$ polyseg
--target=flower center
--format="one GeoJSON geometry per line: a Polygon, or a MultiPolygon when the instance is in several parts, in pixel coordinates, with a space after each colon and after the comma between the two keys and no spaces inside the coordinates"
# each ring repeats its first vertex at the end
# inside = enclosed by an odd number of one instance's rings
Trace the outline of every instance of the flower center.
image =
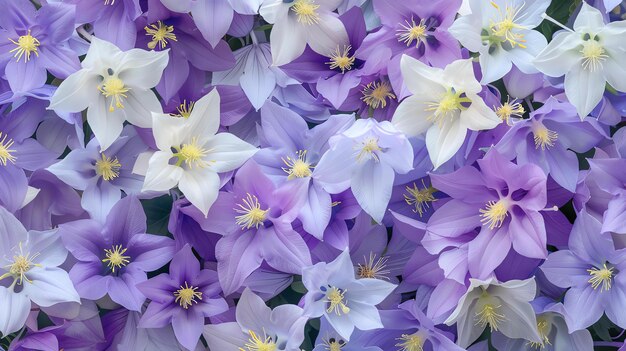
{"type": "Polygon", "coordinates": [[[197,137],[192,137],[190,142],[182,145],[178,148],[174,148],[177,152],[173,156],[179,158],[175,164],[177,166],[181,166],[184,162],[190,169],[194,167],[203,168],[208,167],[213,161],[208,161],[204,159],[211,150],[210,149],[206,149],[200,145],[199,145],[197,137]]]}
{"type": "Polygon", "coordinates": [[[514,33],[514,30],[527,29],[527,27],[515,23],[524,5],[522,4],[518,9],[512,6],[506,5],[504,11],[496,4],[492,0],[491,5],[498,10],[499,17],[499,21],[490,21],[490,28],[491,34],[497,38],[502,42],[508,42],[513,49],[516,45],[521,48],[526,48],[525,44],[524,35],[519,33],[514,33]]]}
{"type": "Polygon", "coordinates": [[[118,177],[121,166],[120,162],[118,160],[116,156],[114,159],[108,157],[104,154],[101,154],[101,159],[97,160],[95,166],[96,174],[102,177],[105,181],[109,181],[118,177]]]}
{"type": "Polygon", "coordinates": [[[337,46],[330,56],[330,61],[325,63],[330,65],[330,69],[334,69],[339,68],[343,74],[347,70],[351,70],[353,63],[354,65],[355,57],[348,54],[351,49],[351,45],[344,45],[343,49],[341,52],[339,46],[337,46]]]}
{"type": "Polygon", "coordinates": [[[588,281],[594,289],[600,288],[601,292],[610,290],[611,288],[612,279],[613,275],[614,267],[607,267],[607,263],[604,263],[602,268],[599,269],[595,267],[587,270],[591,277],[588,281]]]}
{"type": "Polygon", "coordinates": [[[324,348],[329,351],[341,351],[342,347],[346,345],[346,342],[342,340],[337,340],[334,338],[329,338],[328,340],[324,340],[324,348]]]}
{"type": "Polygon", "coordinates": [[[477,318],[476,325],[480,325],[482,329],[487,325],[489,325],[492,332],[494,331],[498,331],[498,327],[501,322],[505,320],[505,315],[498,313],[498,309],[502,306],[489,303],[483,305],[480,311],[476,312],[475,319],[477,318]]]}
{"type": "Polygon", "coordinates": [[[379,162],[379,155],[375,152],[382,151],[382,150],[378,144],[378,138],[372,137],[368,137],[361,141],[360,144],[357,144],[356,149],[359,151],[356,156],[357,161],[360,161],[373,159],[377,162],[379,162]]]}
{"type": "Polygon", "coordinates": [[[243,346],[248,350],[242,349],[244,348],[239,348],[240,351],[275,351],[277,347],[272,337],[266,335],[264,330],[262,338],[253,331],[249,330],[248,332],[250,336],[247,343],[243,346]]]}
{"type": "Polygon", "coordinates": [[[17,42],[12,39],[9,39],[12,43],[16,45],[17,47],[9,51],[11,53],[15,52],[14,56],[18,62],[24,56],[24,62],[29,61],[31,57],[31,53],[34,53],[38,58],[38,48],[40,44],[39,40],[32,36],[30,29],[27,34],[19,37],[17,42]]]}
{"type": "Polygon", "coordinates": [[[195,299],[202,300],[202,292],[195,291],[199,288],[197,287],[189,286],[185,280],[184,287],[182,284],[179,289],[172,294],[175,296],[175,302],[179,303],[179,305],[185,309],[187,309],[193,304],[199,302],[195,299]]]}
{"type": "Polygon", "coordinates": [[[243,202],[239,204],[233,210],[241,215],[235,216],[236,224],[240,225],[244,229],[249,229],[253,227],[256,229],[266,220],[268,209],[264,210],[261,209],[261,205],[259,202],[257,197],[248,193],[247,192],[247,196],[241,201],[243,202]]]}
{"type": "Polygon", "coordinates": [[[390,280],[387,276],[391,272],[389,270],[385,269],[388,258],[384,256],[377,259],[375,254],[372,252],[370,252],[369,259],[364,256],[365,264],[358,264],[357,271],[357,276],[360,278],[366,278],[383,279],[390,280]]]}
{"type": "Polygon", "coordinates": [[[177,41],[176,35],[173,32],[175,28],[171,25],[164,25],[162,21],[158,21],[155,25],[154,23],[149,26],[144,27],[147,36],[152,36],[151,41],[147,45],[148,48],[153,49],[158,45],[161,50],[167,47],[168,41],[169,40],[177,41]]]}
{"type": "Polygon", "coordinates": [[[123,254],[128,250],[121,245],[113,245],[111,249],[104,249],[105,254],[106,258],[102,259],[102,262],[107,264],[107,267],[112,270],[110,271],[115,274],[115,269],[119,269],[127,265],[130,261],[130,257],[123,254]]]}
{"type": "Polygon", "coordinates": [[[185,99],[177,108],[177,110],[178,114],[174,114],[171,116],[176,117],[178,117],[189,118],[191,114],[194,104],[193,100],[188,103],[185,99]]]}
{"type": "Polygon", "coordinates": [[[484,225],[488,225],[489,229],[492,229],[501,227],[505,219],[508,215],[508,203],[505,199],[501,199],[497,202],[491,201],[488,202],[485,209],[480,209],[479,211],[481,214],[481,223],[484,225]]]}
{"type": "Polygon", "coordinates": [[[361,98],[362,101],[367,104],[370,108],[375,109],[380,107],[385,108],[387,103],[387,99],[395,99],[396,97],[392,92],[391,85],[387,82],[371,82],[366,85],[362,91],[363,96],[361,98]]]}
{"type": "Polygon", "coordinates": [[[515,102],[515,99],[512,103],[507,97],[507,101],[499,107],[494,109],[497,116],[504,122],[508,125],[511,125],[511,120],[510,122],[511,117],[521,118],[525,111],[523,107],[519,102],[515,102]]]}
{"type": "Polygon", "coordinates": [[[347,300],[345,300],[345,296],[346,290],[341,290],[335,287],[331,287],[329,291],[327,292],[326,297],[326,301],[330,304],[326,311],[328,313],[334,312],[335,314],[339,316],[343,313],[343,314],[347,314],[350,312],[350,308],[347,305],[347,300]]]}
{"type": "Polygon", "coordinates": [[[399,42],[404,42],[407,47],[411,45],[413,41],[417,41],[416,48],[426,37],[426,28],[424,19],[421,19],[418,24],[415,22],[413,17],[411,17],[411,20],[405,20],[405,24],[400,24],[400,29],[396,30],[396,35],[399,42]]]}
{"type": "Polygon", "coordinates": [[[413,182],[413,187],[406,186],[406,192],[404,196],[405,201],[408,205],[416,207],[413,211],[414,213],[418,213],[421,218],[424,213],[430,206],[429,204],[437,200],[433,195],[437,190],[431,186],[426,186],[423,179],[422,180],[423,189],[418,189],[417,185],[413,182]]]}
{"type": "Polygon", "coordinates": [[[282,170],[288,174],[288,180],[296,178],[301,178],[310,177],[312,174],[311,170],[311,166],[306,160],[306,156],[307,150],[300,150],[296,152],[297,158],[292,158],[288,156],[285,158],[281,158],[287,167],[283,167],[282,170]]]}
{"type": "Polygon", "coordinates": [[[113,112],[117,108],[123,109],[122,99],[127,97],[126,93],[130,90],[130,88],[126,88],[123,81],[116,77],[108,76],[104,81],[97,89],[107,98],[112,97],[111,102],[109,108],[109,112],[113,112]]]}
{"type": "Polygon", "coordinates": [[[593,39],[583,41],[583,46],[580,52],[583,56],[584,59],[582,64],[584,69],[593,72],[602,67],[602,62],[608,58],[603,47],[597,40],[593,39]]]}
{"type": "Polygon", "coordinates": [[[427,117],[427,119],[441,127],[441,125],[453,117],[456,112],[468,108],[462,104],[465,103],[471,103],[471,100],[465,96],[463,92],[457,92],[452,88],[450,88],[442,95],[438,101],[427,103],[427,107],[424,111],[432,111],[432,114],[427,117]]]}
{"type": "Polygon", "coordinates": [[[114,5],[116,0],[104,0],[104,5],[114,5]]]}
{"type": "Polygon", "coordinates": [[[36,267],[41,267],[41,264],[34,264],[33,261],[41,254],[37,253],[32,255],[28,252],[24,253],[21,241],[18,245],[19,249],[19,252],[13,256],[13,263],[9,265],[3,267],[4,269],[8,268],[8,272],[0,276],[0,280],[12,276],[14,279],[13,284],[22,285],[24,281],[31,283],[33,282],[26,277],[26,274],[31,268],[36,267]]]}
{"type": "Polygon", "coordinates": [[[551,345],[549,338],[550,323],[545,316],[537,316],[537,329],[539,334],[542,341],[538,343],[539,342],[529,342],[526,344],[532,347],[536,349],[540,349],[544,348],[546,344],[551,345]]]}
{"type": "Polygon", "coordinates": [[[320,6],[315,4],[313,0],[296,0],[290,9],[295,12],[298,17],[298,22],[308,25],[316,24],[319,22],[320,18],[317,11],[320,6]]]}
{"type": "Polygon", "coordinates": [[[534,140],[536,149],[540,148],[544,150],[553,146],[558,137],[557,133],[547,128],[541,123],[537,123],[533,129],[534,140]]]}
{"type": "Polygon", "coordinates": [[[402,334],[401,337],[396,339],[401,342],[394,345],[399,348],[399,351],[423,351],[423,347],[425,340],[418,332],[411,334],[402,334]]]}
{"type": "Polygon", "coordinates": [[[14,143],[13,139],[9,138],[6,133],[4,134],[0,131],[0,163],[4,166],[6,166],[8,161],[15,164],[16,157],[12,154],[17,150],[11,149],[11,148],[14,143]]]}

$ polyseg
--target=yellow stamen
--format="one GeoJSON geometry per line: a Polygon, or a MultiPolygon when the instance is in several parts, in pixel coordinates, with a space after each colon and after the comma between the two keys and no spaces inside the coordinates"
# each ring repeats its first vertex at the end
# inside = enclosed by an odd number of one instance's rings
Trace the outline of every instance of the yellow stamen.
{"type": "Polygon", "coordinates": [[[326,296],[326,300],[329,304],[329,306],[325,312],[329,313],[333,312],[339,316],[343,313],[343,314],[347,314],[350,312],[350,308],[347,305],[347,300],[344,302],[346,290],[341,290],[335,287],[331,287],[326,296]]]}
{"type": "Polygon", "coordinates": [[[199,144],[197,137],[192,137],[189,143],[183,144],[179,148],[175,148],[176,152],[173,156],[179,158],[175,165],[180,167],[184,162],[191,170],[194,166],[200,168],[205,168],[209,166],[213,161],[208,161],[204,159],[208,154],[212,150],[206,149],[199,144]]]}
{"type": "Polygon", "coordinates": [[[295,12],[297,16],[297,22],[308,25],[316,24],[319,22],[320,18],[317,11],[320,5],[316,5],[313,0],[296,0],[291,7],[291,10],[295,12]]]}
{"type": "Polygon", "coordinates": [[[130,257],[123,254],[128,250],[121,245],[113,245],[111,249],[104,249],[105,254],[106,258],[102,259],[102,262],[107,264],[108,268],[110,268],[112,273],[115,273],[115,269],[119,269],[127,265],[130,261],[130,257]]]}
{"type": "Polygon", "coordinates": [[[541,123],[536,123],[533,128],[533,132],[535,145],[537,149],[540,148],[544,150],[553,146],[558,137],[557,133],[547,128],[541,123]]]}
{"type": "Polygon", "coordinates": [[[334,338],[330,338],[328,339],[324,339],[323,342],[324,348],[329,351],[341,351],[342,347],[346,345],[346,342],[342,340],[337,340],[334,338]]]}
{"type": "Polygon", "coordinates": [[[437,190],[431,186],[426,186],[424,181],[422,178],[422,182],[423,188],[419,190],[417,186],[414,182],[412,187],[406,186],[406,194],[404,194],[405,203],[416,208],[412,211],[415,213],[418,213],[421,218],[425,211],[430,207],[430,203],[438,200],[433,195],[437,190]]]}
{"type": "Polygon", "coordinates": [[[499,6],[492,1],[491,5],[498,10],[499,17],[499,21],[491,21],[490,26],[492,34],[504,42],[508,42],[513,47],[517,46],[521,48],[526,48],[525,44],[526,40],[524,40],[524,34],[518,33],[514,33],[514,30],[524,30],[529,28],[515,23],[519,19],[518,17],[524,5],[523,3],[518,9],[514,7],[506,5],[504,11],[501,10],[499,6]]]}
{"type": "Polygon", "coordinates": [[[377,162],[379,162],[379,156],[375,153],[382,150],[378,144],[378,138],[368,137],[363,140],[355,146],[355,149],[359,151],[356,156],[357,161],[361,161],[365,160],[373,159],[377,162]]]}
{"type": "Polygon", "coordinates": [[[404,42],[407,47],[411,45],[413,41],[417,41],[416,48],[426,37],[426,31],[425,20],[421,19],[419,23],[415,22],[413,16],[410,21],[406,19],[405,24],[400,24],[401,29],[396,30],[396,35],[399,42],[404,42]]]}
{"type": "Polygon", "coordinates": [[[261,205],[259,202],[257,197],[248,193],[244,199],[242,199],[243,203],[238,204],[234,209],[234,211],[241,214],[241,215],[235,217],[236,221],[236,224],[240,225],[244,230],[254,227],[257,229],[266,219],[269,208],[265,210],[261,210],[261,205]]]}
{"type": "Polygon", "coordinates": [[[4,269],[8,268],[8,272],[0,276],[0,281],[6,278],[12,276],[14,279],[13,284],[22,285],[25,280],[28,283],[33,283],[26,275],[27,272],[34,267],[41,267],[41,265],[32,262],[41,254],[37,253],[32,255],[28,252],[24,253],[21,241],[18,245],[19,249],[19,253],[13,256],[13,263],[9,265],[3,267],[4,269]]]}
{"type": "Polygon", "coordinates": [[[396,97],[392,92],[391,85],[387,82],[371,82],[366,85],[362,91],[363,97],[359,98],[371,108],[376,109],[380,107],[385,108],[387,104],[387,99],[395,99],[396,97]]]}
{"type": "Polygon", "coordinates": [[[244,345],[245,349],[243,348],[239,348],[240,351],[275,351],[277,347],[272,337],[267,335],[264,330],[263,337],[259,337],[254,331],[250,330],[248,332],[250,336],[248,342],[244,345]]]}
{"type": "Polygon", "coordinates": [[[500,305],[495,305],[488,303],[484,304],[480,311],[475,313],[476,324],[481,326],[483,328],[487,325],[489,325],[491,332],[498,331],[499,324],[507,318],[502,314],[498,313],[498,309],[502,306],[500,305]]]}
{"type": "Polygon", "coordinates": [[[510,98],[507,98],[507,101],[499,107],[494,107],[494,111],[499,118],[508,125],[512,125],[511,120],[510,122],[511,117],[521,118],[525,112],[525,110],[522,105],[518,102],[511,103],[510,98]]]}
{"type": "Polygon", "coordinates": [[[527,342],[527,345],[533,348],[538,349],[543,349],[547,345],[552,345],[549,339],[549,334],[551,327],[550,323],[545,316],[537,316],[537,329],[539,334],[542,341],[540,342],[527,342]]]}
{"type": "Polygon", "coordinates": [[[357,271],[357,276],[360,278],[371,278],[389,280],[387,276],[391,272],[386,269],[385,270],[388,257],[383,256],[376,259],[376,254],[370,251],[369,259],[366,257],[364,257],[364,264],[358,264],[357,271]]]}
{"type": "Polygon", "coordinates": [[[199,288],[197,287],[189,286],[185,280],[184,287],[182,284],[179,289],[172,294],[175,296],[175,302],[179,303],[179,305],[185,309],[187,309],[195,303],[197,304],[199,302],[195,299],[202,300],[202,292],[195,291],[199,288]]]}
{"type": "Polygon", "coordinates": [[[395,340],[401,341],[394,345],[399,348],[399,351],[423,351],[423,347],[425,342],[425,338],[418,332],[411,334],[402,334],[401,337],[395,340]]]}
{"type": "Polygon", "coordinates": [[[117,108],[123,109],[122,99],[127,97],[126,93],[131,89],[124,86],[124,82],[120,79],[116,77],[108,76],[104,81],[97,89],[107,98],[112,97],[111,102],[109,108],[109,112],[113,112],[117,108]]]}
{"type": "Polygon", "coordinates": [[[596,289],[601,286],[600,291],[607,291],[611,289],[612,279],[614,267],[607,267],[607,263],[604,263],[602,268],[599,269],[595,267],[587,270],[591,277],[588,281],[592,286],[595,290],[596,289]]]}
{"type": "Polygon", "coordinates": [[[102,177],[104,181],[109,181],[118,177],[119,175],[119,171],[122,166],[116,157],[113,159],[108,157],[103,153],[101,155],[101,159],[96,160],[95,166],[96,174],[102,177]]]}
{"type": "Polygon", "coordinates": [[[347,70],[351,70],[353,63],[354,65],[355,57],[348,54],[351,49],[351,45],[344,45],[343,50],[344,51],[340,51],[340,49],[338,45],[335,50],[330,54],[330,61],[325,63],[331,66],[329,66],[330,69],[334,69],[339,68],[343,74],[347,70]]]}
{"type": "Polygon", "coordinates": [[[490,200],[487,204],[486,209],[480,209],[479,211],[481,214],[481,223],[484,225],[488,225],[489,229],[499,228],[503,223],[505,219],[508,215],[508,203],[504,198],[496,202],[490,200]]]}
{"type": "Polygon", "coordinates": [[[306,156],[307,150],[300,150],[296,152],[297,158],[291,158],[289,155],[285,158],[281,158],[287,167],[282,168],[288,175],[288,180],[291,180],[295,178],[301,178],[310,177],[312,174],[311,168],[313,167],[306,161],[306,156]]]}
{"type": "Polygon", "coordinates": [[[178,117],[189,118],[193,109],[194,103],[195,102],[191,101],[187,104],[187,100],[184,100],[177,108],[177,110],[178,114],[174,114],[171,116],[176,117],[178,117]]]}
{"type": "Polygon", "coordinates": [[[169,40],[177,41],[176,35],[173,32],[175,28],[171,25],[164,25],[162,21],[158,21],[155,25],[154,23],[149,26],[144,27],[147,36],[152,36],[151,40],[147,45],[148,48],[153,49],[158,45],[161,50],[167,47],[168,41],[169,40]]]}
{"type": "Polygon", "coordinates": [[[17,150],[11,149],[14,143],[13,139],[9,138],[7,134],[0,133],[0,164],[6,166],[8,161],[15,164],[16,158],[13,154],[17,150]]]}
{"type": "Polygon", "coordinates": [[[584,69],[593,72],[601,68],[604,60],[609,57],[603,47],[597,40],[590,39],[583,42],[583,46],[580,52],[583,56],[584,59],[582,64],[584,69]]]}
{"type": "Polygon", "coordinates": [[[12,53],[15,52],[14,56],[17,62],[23,57],[25,63],[29,61],[31,57],[31,53],[34,53],[38,58],[38,48],[40,44],[39,40],[32,36],[30,29],[27,34],[19,37],[17,42],[9,38],[9,41],[18,46],[8,52],[12,53]]]}
{"type": "Polygon", "coordinates": [[[442,94],[438,101],[429,102],[425,111],[432,111],[432,114],[427,117],[428,120],[436,124],[440,127],[445,123],[455,116],[456,112],[468,108],[462,104],[472,103],[470,99],[464,96],[462,92],[457,92],[453,89],[449,89],[444,93],[442,94]]]}

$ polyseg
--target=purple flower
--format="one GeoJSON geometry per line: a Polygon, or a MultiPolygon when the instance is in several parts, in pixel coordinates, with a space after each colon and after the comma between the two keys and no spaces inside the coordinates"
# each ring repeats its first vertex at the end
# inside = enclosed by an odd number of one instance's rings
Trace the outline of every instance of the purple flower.
{"type": "Polygon", "coordinates": [[[74,30],[75,10],[74,6],[62,3],[47,3],[37,10],[33,4],[27,1],[15,0],[1,0],[0,5],[1,10],[0,19],[1,26],[0,33],[0,68],[5,67],[3,71],[13,92],[27,92],[43,86],[47,78],[47,70],[58,78],[65,78],[80,68],[77,54],[69,47],[68,42],[74,30]]]}
{"type": "Polygon", "coordinates": [[[169,273],[163,273],[142,283],[137,284],[137,288],[151,301],[141,318],[139,328],[162,328],[171,323],[177,340],[188,350],[194,350],[202,333],[205,318],[217,315],[227,310],[228,306],[225,300],[219,295],[221,291],[216,272],[212,270],[200,268],[200,264],[193,254],[191,247],[187,245],[174,255],[169,267],[169,273]]]}
{"type": "Polygon", "coordinates": [[[245,289],[237,304],[236,311],[236,322],[231,322],[205,325],[203,334],[210,349],[215,350],[225,351],[256,350],[296,351],[300,351],[300,346],[304,340],[304,327],[308,319],[303,316],[303,309],[295,305],[286,304],[270,309],[261,298],[248,289],[245,289]]]}
{"type": "Polygon", "coordinates": [[[450,245],[450,241],[462,241],[469,242],[467,249],[469,271],[472,277],[485,279],[500,265],[512,247],[518,253],[529,258],[545,258],[547,254],[546,247],[546,232],[543,218],[540,212],[546,206],[546,177],[542,170],[534,164],[518,165],[509,162],[495,150],[491,150],[484,158],[478,161],[480,171],[472,166],[466,166],[452,173],[431,176],[432,183],[435,188],[449,195],[453,198],[440,207],[429,219],[424,240],[433,242],[433,246],[425,246],[431,253],[436,254],[450,245]],[[476,237],[463,237],[472,230],[480,226],[480,231],[476,237]]]}
{"type": "Polygon", "coordinates": [[[605,313],[610,320],[622,328],[626,328],[626,315],[620,312],[626,308],[626,282],[624,273],[625,267],[626,250],[615,250],[613,241],[609,236],[601,234],[601,223],[583,210],[578,216],[570,234],[568,250],[560,250],[549,255],[541,269],[552,284],[562,288],[569,288],[564,297],[564,308],[567,313],[566,321],[570,331],[577,331],[588,327],[597,321],[605,313]]]}
{"type": "Polygon", "coordinates": [[[127,196],[113,206],[104,223],[94,220],[80,220],[63,224],[59,229],[66,247],[78,261],[70,271],[70,277],[81,297],[86,299],[97,300],[108,294],[112,300],[130,310],[139,311],[145,299],[144,295],[134,286],[138,283],[145,281],[147,277],[146,272],[154,271],[168,262],[174,253],[174,242],[168,237],[146,234],[146,217],[140,202],[135,196],[127,196]]]}

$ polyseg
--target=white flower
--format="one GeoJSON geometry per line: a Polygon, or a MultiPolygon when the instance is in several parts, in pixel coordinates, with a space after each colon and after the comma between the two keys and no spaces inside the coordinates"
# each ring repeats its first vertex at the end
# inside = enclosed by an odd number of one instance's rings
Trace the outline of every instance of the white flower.
{"type": "Polygon", "coordinates": [[[536,294],[536,284],[533,278],[525,280],[513,280],[501,283],[492,278],[485,281],[470,278],[470,286],[465,294],[460,299],[455,310],[444,323],[448,325],[457,324],[458,337],[457,344],[462,347],[466,348],[479,337],[488,325],[492,331],[498,331],[510,338],[522,338],[532,342],[539,343],[543,341],[537,329],[537,323],[535,313],[529,301],[533,300],[536,294]]]}
{"type": "MultiPolygon", "coordinates": [[[[546,75],[553,77],[559,77],[565,75],[565,92],[568,99],[575,107],[581,119],[585,118],[601,100],[607,83],[619,91],[626,92],[626,71],[623,66],[626,61],[626,47],[623,42],[626,37],[626,21],[621,21],[605,24],[600,11],[583,2],[582,7],[573,25],[574,30],[567,28],[563,31],[558,32],[546,48],[540,52],[534,61],[535,66],[546,75]]],[[[549,17],[552,22],[558,23],[549,17]]]]}
{"type": "Polygon", "coordinates": [[[68,253],[62,243],[57,230],[41,232],[35,231],[28,232],[16,218],[4,208],[0,207],[0,282],[5,283],[0,286],[0,334],[5,336],[22,328],[30,312],[31,306],[31,301],[41,307],[49,307],[56,304],[66,302],[80,302],[79,296],[73,286],[67,272],[57,267],[65,261],[68,253]]]}
{"type": "Polygon", "coordinates": [[[328,56],[338,47],[350,44],[345,27],[334,12],[342,0],[295,0],[291,1],[277,0],[265,0],[261,6],[259,12],[267,22],[274,24],[270,36],[271,50],[273,57],[273,65],[278,66],[286,64],[302,55],[307,43],[312,50],[322,55],[328,56]]]}
{"type": "Polygon", "coordinates": [[[162,111],[158,99],[150,89],[156,86],[168,61],[168,50],[158,52],[133,49],[123,52],[113,44],[93,37],[85,59],[81,63],[82,69],[71,75],[61,83],[52,98],[49,108],[59,112],[79,112],[88,107],[87,120],[103,151],[107,149],[120,135],[125,121],[142,128],[151,128],[151,111],[158,112],[162,111]]]}
{"type": "Polygon", "coordinates": [[[538,72],[532,64],[532,59],[548,44],[545,38],[540,32],[531,29],[539,25],[543,19],[541,15],[550,4],[550,0],[470,0],[471,13],[458,18],[448,30],[465,47],[471,51],[480,53],[479,59],[482,75],[481,83],[486,84],[502,78],[511,68],[513,64],[523,72],[529,74],[538,72]]]}
{"type": "Polygon", "coordinates": [[[256,148],[229,133],[218,133],[220,118],[220,97],[215,89],[195,103],[188,117],[177,117],[166,114],[153,113],[153,134],[159,150],[151,154],[146,168],[141,164],[145,156],[139,158],[133,172],[146,175],[142,191],[166,191],[177,186],[190,202],[206,216],[209,209],[217,197],[220,186],[220,179],[217,173],[230,171],[239,167],[256,152],[256,148]]]}
{"type": "Polygon", "coordinates": [[[474,76],[471,60],[458,60],[441,69],[428,66],[414,58],[404,55],[401,60],[401,67],[402,75],[409,91],[413,94],[401,102],[392,119],[392,123],[401,131],[410,136],[416,136],[426,132],[426,146],[435,169],[451,158],[460,148],[464,141],[468,130],[485,130],[495,128],[501,121],[494,111],[490,109],[478,95],[482,88],[474,76]]]}

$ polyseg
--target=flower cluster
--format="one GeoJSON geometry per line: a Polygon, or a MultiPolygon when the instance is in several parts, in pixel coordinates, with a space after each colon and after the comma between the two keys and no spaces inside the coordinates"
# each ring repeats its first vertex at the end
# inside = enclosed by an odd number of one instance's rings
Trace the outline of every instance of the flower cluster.
{"type": "Polygon", "coordinates": [[[351,351],[626,350],[626,3],[613,0],[111,0],[0,0],[0,351],[351,351]]]}

